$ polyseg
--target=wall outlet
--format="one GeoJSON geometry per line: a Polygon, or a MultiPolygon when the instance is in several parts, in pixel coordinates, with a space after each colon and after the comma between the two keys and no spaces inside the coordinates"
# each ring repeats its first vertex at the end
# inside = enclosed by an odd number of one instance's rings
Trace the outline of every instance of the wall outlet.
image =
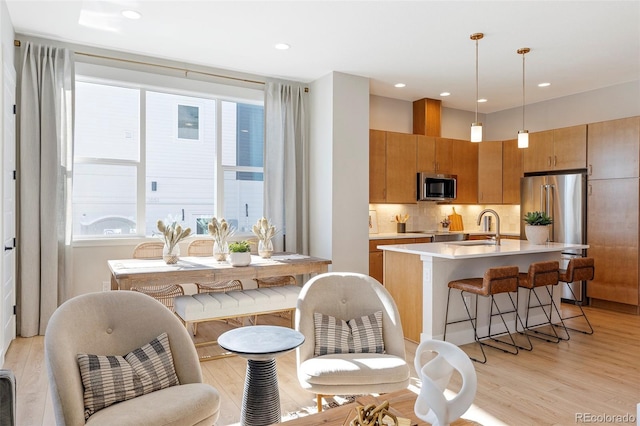
{"type": "Polygon", "coordinates": [[[111,289],[111,285],[110,281],[103,281],[102,286],[102,291],[110,291],[111,289]]]}

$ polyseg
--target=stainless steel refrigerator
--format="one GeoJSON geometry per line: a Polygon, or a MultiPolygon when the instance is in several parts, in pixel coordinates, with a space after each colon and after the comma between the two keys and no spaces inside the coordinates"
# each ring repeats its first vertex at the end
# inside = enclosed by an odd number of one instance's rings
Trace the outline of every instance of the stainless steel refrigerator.
{"type": "MultiPolygon", "coordinates": [[[[549,241],[567,243],[584,244],[586,240],[586,196],[587,182],[585,173],[572,173],[568,174],[552,174],[532,176],[526,176],[521,179],[521,217],[530,211],[544,211],[553,219],[549,241]]],[[[562,298],[569,301],[581,302],[585,295],[584,283],[577,282],[571,285],[576,296],[575,300],[564,284],[562,288],[562,298]]],[[[565,268],[568,261],[571,257],[584,255],[583,250],[567,250],[562,256],[561,268],[565,268]]],[[[525,239],[525,222],[521,218],[521,239],[525,239]]]]}

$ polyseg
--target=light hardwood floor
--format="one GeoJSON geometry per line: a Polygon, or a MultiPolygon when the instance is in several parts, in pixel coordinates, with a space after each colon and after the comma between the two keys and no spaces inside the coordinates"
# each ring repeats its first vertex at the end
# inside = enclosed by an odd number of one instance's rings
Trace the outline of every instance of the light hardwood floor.
{"type": "MultiPolygon", "coordinates": [[[[630,424],[635,424],[636,406],[640,401],[640,317],[603,310],[586,308],[587,313],[596,331],[592,336],[572,332],[570,341],[553,344],[534,339],[534,350],[514,356],[487,348],[488,363],[484,365],[474,363],[478,377],[478,390],[474,405],[463,417],[479,425],[572,425],[585,423],[575,416],[635,416],[630,424]]],[[[17,338],[10,346],[4,367],[12,370],[17,377],[17,424],[21,426],[55,425],[43,357],[43,336],[29,338],[17,338]]],[[[246,364],[244,358],[233,357],[201,363],[205,380],[221,391],[222,407],[218,426],[238,424],[246,364]]],[[[301,389],[296,378],[294,351],[278,359],[278,370],[283,414],[308,410],[313,411],[315,403],[313,395],[301,389]]],[[[198,335],[205,339],[230,326],[217,324],[199,326],[198,335]]],[[[270,316],[260,320],[263,324],[268,323],[286,325],[288,320],[270,316]]],[[[408,360],[412,365],[417,344],[406,342],[408,360]]],[[[621,424],[625,421],[610,417],[603,424],[621,424]]],[[[412,368],[412,389],[417,389],[419,383],[412,368]]],[[[463,348],[470,353],[476,350],[475,345],[467,345],[463,348]]]]}

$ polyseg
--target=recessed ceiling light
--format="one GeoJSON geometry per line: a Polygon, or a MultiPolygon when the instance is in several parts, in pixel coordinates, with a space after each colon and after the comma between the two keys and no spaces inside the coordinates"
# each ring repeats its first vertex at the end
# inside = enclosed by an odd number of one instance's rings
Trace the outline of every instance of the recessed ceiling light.
{"type": "Polygon", "coordinates": [[[129,19],[135,20],[140,19],[142,15],[138,12],[133,10],[123,10],[121,13],[123,16],[129,19]]]}
{"type": "Polygon", "coordinates": [[[487,99],[483,98],[480,99],[479,98],[477,102],[479,103],[483,103],[487,102],[487,99]]]}
{"type": "Polygon", "coordinates": [[[547,82],[543,82],[545,83],[540,83],[539,82],[538,87],[547,87],[551,85],[551,83],[547,82]]]}
{"type": "Polygon", "coordinates": [[[290,48],[290,45],[289,45],[285,43],[276,43],[274,47],[279,50],[286,50],[290,48]]]}
{"type": "Polygon", "coordinates": [[[402,83],[398,83],[394,85],[397,88],[401,88],[406,87],[406,84],[402,83]]]}
{"type": "Polygon", "coordinates": [[[450,92],[443,92],[439,94],[443,97],[450,96],[450,92]]]}

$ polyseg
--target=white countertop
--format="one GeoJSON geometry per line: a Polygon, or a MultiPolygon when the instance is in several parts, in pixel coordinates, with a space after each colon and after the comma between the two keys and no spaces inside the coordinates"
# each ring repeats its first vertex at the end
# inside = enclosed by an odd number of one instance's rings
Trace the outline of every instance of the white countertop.
{"type": "Polygon", "coordinates": [[[479,240],[471,240],[450,242],[383,245],[378,246],[377,248],[390,251],[449,259],[461,259],[525,254],[529,253],[560,252],[569,250],[586,249],[590,246],[579,244],[547,243],[540,245],[533,244],[525,240],[520,240],[502,239],[500,246],[481,244],[485,241],[479,240]]]}
{"type": "MultiPolygon", "coordinates": [[[[439,231],[426,231],[418,233],[410,233],[412,232],[404,233],[387,233],[369,234],[369,240],[386,239],[415,238],[429,238],[436,234],[440,235],[455,234],[482,235],[495,235],[495,232],[491,232],[474,230],[475,231],[453,231],[444,233],[439,231]]],[[[506,236],[518,236],[521,234],[517,233],[507,232],[509,233],[501,233],[501,235],[506,236]]]]}

